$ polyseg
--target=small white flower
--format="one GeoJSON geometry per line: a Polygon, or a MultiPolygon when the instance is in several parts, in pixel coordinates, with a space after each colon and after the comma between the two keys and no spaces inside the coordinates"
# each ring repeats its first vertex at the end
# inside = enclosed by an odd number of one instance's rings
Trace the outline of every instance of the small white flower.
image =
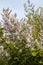
{"type": "Polygon", "coordinates": [[[17,39],[19,39],[19,36],[17,36],[17,39]]]}
{"type": "Polygon", "coordinates": [[[10,41],[6,41],[6,44],[10,44],[10,41]]]}
{"type": "Polygon", "coordinates": [[[22,49],[20,49],[19,52],[22,52],[22,49]]]}
{"type": "Polygon", "coordinates": [[[31,42],[29,37],[28,39],[27,37],[27,42],[31,42]]]}
{"type": "Polygon", "coordinates": [[[0,46],[0,55],[4,50],[3,46],[0,46]]]}
{"type": "Polygon", "coordinates": [[[32,51],[35,49],[32,47],[31,50],[32,51]]]}
{"type": "Polygon", "coordinates": [[[32,45],[30,44],[26,44],[26,48],[27,46],[28,48],[32,45]]]}
{"type": "Polygon", "coordinates": [[[6,54],[6,58],[7,57],[10,55],[6,52],[5,56],[6,54]]]}

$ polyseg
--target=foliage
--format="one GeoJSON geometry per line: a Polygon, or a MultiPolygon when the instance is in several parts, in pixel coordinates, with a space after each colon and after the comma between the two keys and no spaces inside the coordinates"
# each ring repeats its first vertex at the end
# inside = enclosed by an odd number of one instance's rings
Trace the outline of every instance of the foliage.
{"type": "Polygon", "coordinates": [[[27,19],[25,24],[25,20],[23,19],[20,20],[20,23],[19,21],[16,16],[17,16],[16,13],[13,15],[11,15],[11,10],[8,9],[10,8],[4,9],[3,10],[3,14],[2,15],[3,19],[2,17],[2,22],[5,22],[2,24],[4,24],[2,29],[0,26],[0,65],[43,65],[43,19],[42,10],[41,12],[42,8],[37,9],[35,12],[34,7],[30,2],[29,0],[27,4],[24,4],[24,8],[26,13],[26,19],[27,19]],[[39,12],[40,9],[40,14],[39,12]]]}

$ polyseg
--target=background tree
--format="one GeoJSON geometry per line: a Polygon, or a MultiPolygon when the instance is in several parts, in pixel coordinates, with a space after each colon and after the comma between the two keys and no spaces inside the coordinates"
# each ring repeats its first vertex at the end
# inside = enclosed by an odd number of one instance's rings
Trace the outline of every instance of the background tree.
{"type": "Polygon", "coordinates": [[[27,18],[26,23],[24,19],[22,19],[19,21],[16,16],[17,16],[16,13],[13,15],[11,14],[11,10],[9,8],[5,9],[3,9],[2,20],[2,21],[4,25],[3,24],[3,28],[0,27],[0,65],[43,65],[43,15],[42,14],[43,10],[42,12],[43,8],[41,8],[41,7],[36,10],[34,10],[34,8],[33,4],[29,3],[31,2],[29,0],[27,4],[24,4],[24,8],[26,13],[26,20],[27,18]]]}

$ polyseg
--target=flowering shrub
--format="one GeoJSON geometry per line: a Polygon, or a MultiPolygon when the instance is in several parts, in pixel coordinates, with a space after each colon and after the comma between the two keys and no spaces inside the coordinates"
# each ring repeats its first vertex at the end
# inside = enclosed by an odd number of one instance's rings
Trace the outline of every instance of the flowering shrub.
{"type": "Polygon", "coordinates": [[[25,23],[25,21],[26,20],[22,19],[21,18],[20,23],[16,16],[16,12],[14,15],[9,14],[12,12],[8,9],[10,8],[4,9],[3,10],[3,15],[2,13],[3,18],[1,22],[3,22],[3,27],[4,28],[0,27],[0,65],[43,65],[43,17],[41,13],[43,12],[41,12],[42,8],[40,8],[39,7],[38,11],[36,11],[38,10],[34,11],[34,6],[30,4],[29,0],[28,2],[28,8],[26,4],[24,4],[24,6],[26,14],[27,19],[25,23]],[[39,13],[39,9],[40,9],[40,13],[39,13]]]}

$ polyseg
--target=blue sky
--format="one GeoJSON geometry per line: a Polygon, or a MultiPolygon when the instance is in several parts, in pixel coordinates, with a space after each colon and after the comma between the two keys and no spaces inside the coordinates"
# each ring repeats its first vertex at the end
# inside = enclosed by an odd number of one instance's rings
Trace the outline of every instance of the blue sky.
{"type": "MultiPolygon", "coordinates": [[[[17,14],[18,19],[19,18],[23,18],[25,16],[24,11],[24,3],[28,2],[26,1],[28,0],[0,0],[0,20],[1,18],[1,13],[3,8],[8,8],[12,9],[13,14],[15,11],[17,14]]],[[[34,4],[36,8],[40,6],[43,7],[43,0],[30,0],[32,4],[33,3],[34,4]]]]}

